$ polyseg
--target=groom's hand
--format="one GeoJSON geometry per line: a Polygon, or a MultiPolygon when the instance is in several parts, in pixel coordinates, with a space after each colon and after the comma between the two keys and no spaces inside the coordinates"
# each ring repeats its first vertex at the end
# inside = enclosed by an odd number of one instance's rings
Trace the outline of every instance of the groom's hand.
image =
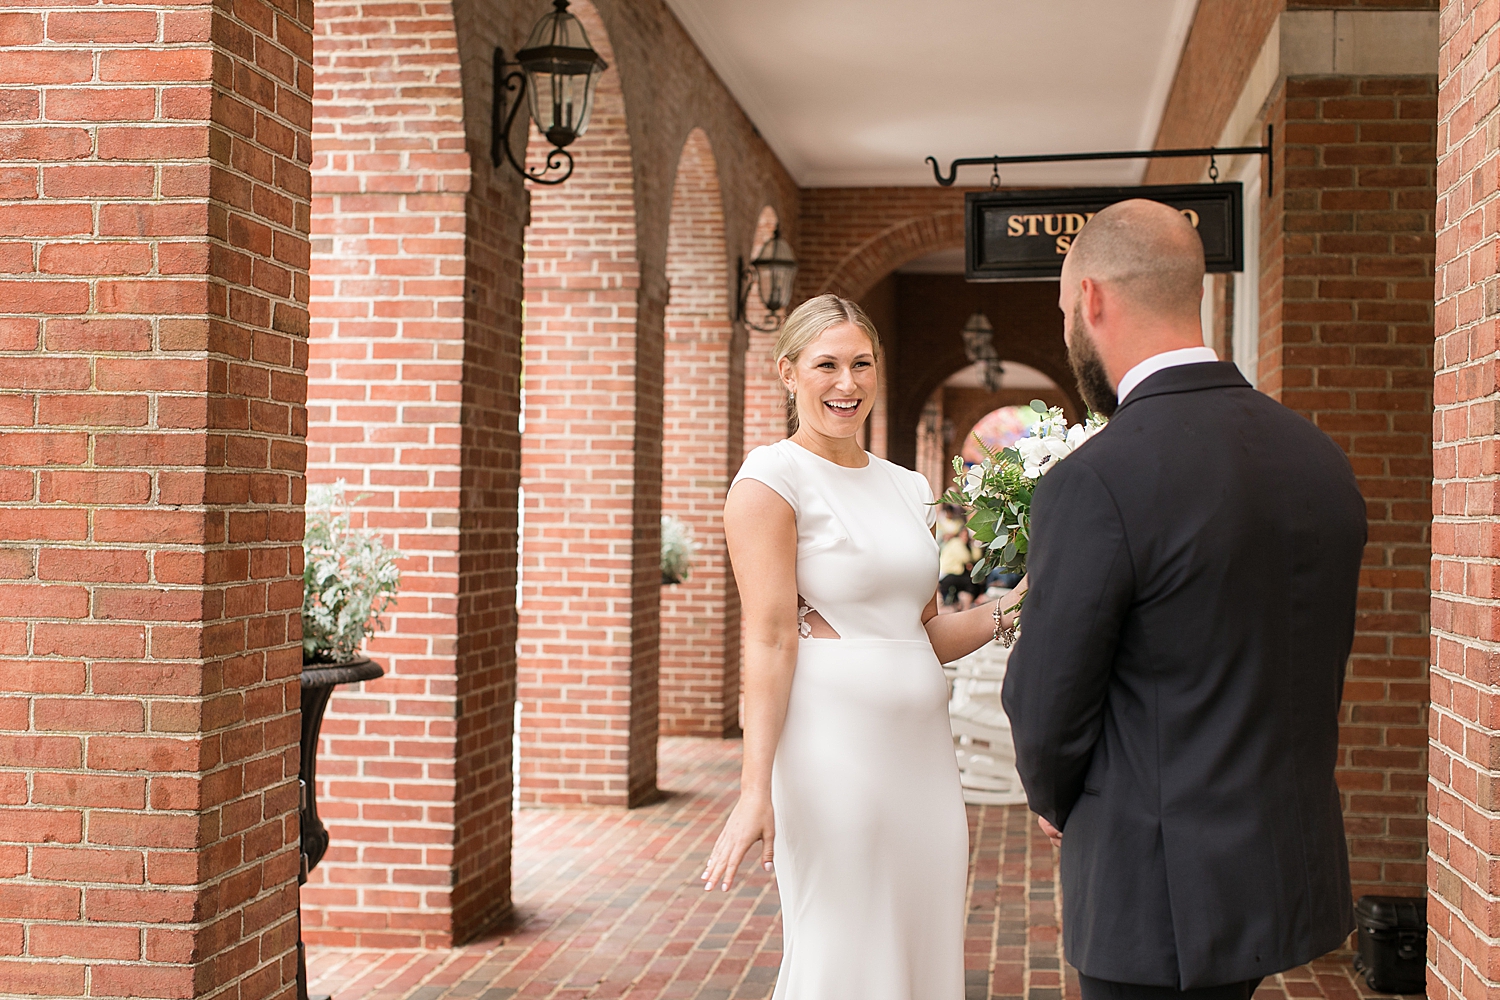
{"type": "Polygon", "coordinates": [[[1048,838],[1054,847],[1060,849],[1062,841],[1062,832],[1055,827],[1044,818],[1039,816],[1038,823],[1040,828],[1048,838]]]}

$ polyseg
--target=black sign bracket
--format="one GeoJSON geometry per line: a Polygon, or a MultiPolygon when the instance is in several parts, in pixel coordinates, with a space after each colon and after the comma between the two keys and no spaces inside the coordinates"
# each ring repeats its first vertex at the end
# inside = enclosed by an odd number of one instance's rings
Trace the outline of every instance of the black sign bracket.
{"type": "Polygon", "coordinates": [[[1257,146],[1213,147],[1181,149],[1091,152],[1081,153],[962,158],[951,161],[946,177],[941,171],[939,163],[935,157],[929,156],[924,161],[932,166],[936,182],[941,186],[948,187],[955,183],[958,168],[966,166],[992,165],[997,173],[1000,165],[1014,164],[1197,157],[1209,156],[1211,160],[1218,155],[1263,155],[1267,156],[1266,197],[1272,195],[1274,160],[1272,155],[1274,144],[1274,125],[1267,125],[1266,145],[1257,146]]]}

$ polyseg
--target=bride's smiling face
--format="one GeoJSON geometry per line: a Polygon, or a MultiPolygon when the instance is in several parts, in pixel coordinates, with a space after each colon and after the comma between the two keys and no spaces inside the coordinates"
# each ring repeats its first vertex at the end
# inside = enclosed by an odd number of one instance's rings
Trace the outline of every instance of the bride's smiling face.
{"type": "Polygon", "coordinates": [[[795,392],[799,426],[831,438],[853,437],[867,417],[877,395],[877,375],[876,360],[869,337],[858,325],[846,322],[828,327],[802,351],[795,363],[785,358],[781,364],[781,376],[788,391],[795,392]]]}

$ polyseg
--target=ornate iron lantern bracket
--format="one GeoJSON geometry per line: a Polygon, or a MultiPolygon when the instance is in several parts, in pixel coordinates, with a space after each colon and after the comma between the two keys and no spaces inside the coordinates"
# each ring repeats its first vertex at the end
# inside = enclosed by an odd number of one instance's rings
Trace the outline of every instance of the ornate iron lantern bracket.
{"type": "Polygon", "coordinates": [[[779,225],[770,239],[748,265],[740,257],[737,264],[738,286],[735,319],[749,328],[763,332],[772,332],[779,328],[784,318],[783,313],[790,302],[792,287],[798,266],[790,245],[781,234],[779,225]],[[747,317],[747,306],[752,286],[770,316],[766,325],[750,323],[747,317]]]}
{"type": "Polygon", "coordinates": [[[587,131],[597,83],[608,64],[593,50],[578,19],[567,11],[569,0],[554,0],[554,10],[537,22],[524,48],[514,55],[519,69],[510,72],[502,48],[496,47],[493,56],[491,162],[497,169],[504,158],[527,179],[541,185],[560,185],[572,175],[575,160],[565,148],[587,131]],[[528,168],[512,151],[510,137],[512,125],[523,107],[530,105],[530,115],[553,148],[547,152],[543,169],[528,168]]]}
{"type": "Polygon", "coordinates": [[[503,157],[520,173],[529,180],[542,185],[555,185],[563,183],[571,176],[574,168],[573,156],[565,149],[556,146],[548,152],[545,167],[539,171],[530,169],[517,159],[510,146],[510,133],[512,124],[517,115],[525,106],[526,76],[520,69],[506,73],[507,64],[502,48],[496,47],[493,58],[494,90],[492,113],[491,159],[494,166],[499,167],[503,157]],[[505,109],[507,94],[513,94],[508,113],[505,109]],[[564,172],[550,179],[547,174],[560,169],[564,172]]]}

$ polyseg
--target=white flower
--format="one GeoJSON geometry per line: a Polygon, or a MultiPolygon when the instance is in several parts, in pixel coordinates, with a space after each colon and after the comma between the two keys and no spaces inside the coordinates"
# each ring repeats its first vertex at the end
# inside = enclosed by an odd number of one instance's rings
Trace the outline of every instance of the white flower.
{"type": "Polygon", "coordinates": [[[970,467],[965,475],[963,489],[965,495],[972,501],[980,495],[984,479],[984,468],[978,464],[970,467]]]}
{"type": "Polygon", "coordinates": [[[1049,439],[1025,438],[1016,441],[1015,446],[1023,461],[1023,475],[1034,480],[1044,473],[1045,467],[1052,459],[1053,455],[1048,443],[1049,439]]]}

